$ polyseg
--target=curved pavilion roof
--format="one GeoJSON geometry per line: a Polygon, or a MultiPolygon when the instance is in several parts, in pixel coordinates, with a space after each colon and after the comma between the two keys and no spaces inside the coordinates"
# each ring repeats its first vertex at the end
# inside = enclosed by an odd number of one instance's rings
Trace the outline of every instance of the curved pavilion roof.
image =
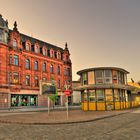
{"type": "Polygon", "coordinates": [[[82,73],[96,70],[115,70],[123,72],[127,74],[129,74],[129,72],[124,69],[116,67],[96,67],[92,68],[89,68],[78,71],[77,74],[80,75],[82,73]]]}

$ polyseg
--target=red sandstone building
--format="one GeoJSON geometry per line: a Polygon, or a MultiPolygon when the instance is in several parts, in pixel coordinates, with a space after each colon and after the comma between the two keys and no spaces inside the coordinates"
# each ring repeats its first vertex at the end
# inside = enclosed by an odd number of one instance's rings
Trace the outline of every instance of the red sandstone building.
{"type": "Polygon", "coordinates": [[[58,91],[58,100],[56,104],[60,105],[64,105],[65,100],[65,96],[63,92],[64,90],[64,85],[67,84],[72,85],[72,66],[70,58],[70,54],[66,43],[65,45],[65,49],[56,46],[39,40],[20,33],[17,28],[17,25],[15,21],[13,30],[8,29],[8,22],[3,19],[0,14],[0,109],[5,108],[15,107],[28,106],[47,106],[47,94],[44,95],[40,94],[39,82],[42,80],[47,81],[55,80],[58,91]]]}

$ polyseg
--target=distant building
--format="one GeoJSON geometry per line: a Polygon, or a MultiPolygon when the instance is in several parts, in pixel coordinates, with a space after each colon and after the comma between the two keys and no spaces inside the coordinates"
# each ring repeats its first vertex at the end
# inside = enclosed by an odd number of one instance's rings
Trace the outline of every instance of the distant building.
{"type": "Polygon", "coordinates": [[[72,85],[73,95],[72,93],[73,100],[73,104],[77,104],[78,105],[79,104],[80,106],[81,100],[81,92],[74,89],[76,89],[79,85],[80,87],[80,81],[72,81],[72,85]]]}
{"type": "Polygon", "coordinates": [[[80,75],[80,80],[81,78],[80,85],[75,89],[81,92],[82,100],[82,109],[85,110],[113,110],[130,108],[136,106],[138,106],[138,102],[137,101],[133,101],[131,97],[131,87],[128,86],[127,81],[127,75],[129,72],[121,68],[113,67],[99,67],[95,68],[91,68],[82,70],[77,72],[78,75],[80,75]]]}
{"type": "Polygon", "coordinates": [[[132,81],[133,82],[128,82],[128,84],[131,89],[131,95],[132,101],[137,101],[140,105],[140,84],[136,82],[132,81]]]}
{"type": "Polygon", "coordinates": [[[8,28],[8,22],[3,19],[1,14],[0,16],[0,108],[18,107],[25,106],[47,106],[47,94],[40,94],[39,84],[41,80],[46,81],[55,81],[56,85],[58,89],[58,99],[56,104],[61,105],[65,105],[65,96],[63,92],[65,88],[64,87],[65,84],[69,84],[71,90],[72,82],[72,64],[70,59],[70,55],[66,42],[65,46],[65,50],[59,47],[26,35],[19,32],[17,27],[17,23],[15,21],[13,30],[8,28]]]}

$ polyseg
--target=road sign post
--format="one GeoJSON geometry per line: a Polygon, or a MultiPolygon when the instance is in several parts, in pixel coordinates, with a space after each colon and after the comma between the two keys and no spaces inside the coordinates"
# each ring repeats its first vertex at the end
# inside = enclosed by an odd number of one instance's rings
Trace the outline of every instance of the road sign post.
{"type": "Polygon", "coordinates": [[[67,114],[67,120],[69,115],[68,110],[68,97],[70,94],[70,90],[65,90],[64,92],[66,96],[66,102],[67,114]]]}

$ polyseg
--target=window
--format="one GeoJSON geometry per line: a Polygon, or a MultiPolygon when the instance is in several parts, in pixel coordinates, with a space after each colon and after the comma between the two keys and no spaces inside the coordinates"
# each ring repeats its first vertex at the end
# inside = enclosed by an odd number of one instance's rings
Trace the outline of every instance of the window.
{"type": "Polygon", "coordinates": [[[19,79],[18,75],[18,74],[19,73],[15,72],[13,74],[13,83],[17,84],[19,81],[18,77],[19,79]]]}
{"type": "Polygon", "coordinates": [[[30,44],[28,43],[26,43],[26,50],[29,51],[30,51],[30,44]]]}
{"type": "Polygon", "coordinates": [[[64,69],[64,75],[67,76],[67,69],[64,69]]]}
{"type": "Polygon", "coordinates": [[[66,68],[64,71],[64,75],[66,76],[70,76],[71,74],[70,68],[66,68]]]}
{"type": "Polygon", "coordinates": [[[57,74],[60,75],[60,66],[57,66],[57,74]]]}
{"type": "Polygon", "coordinates": [[[106,89],[105,92],[106,97],[106,101],[113,101],[113,96],[112,89],[106,89]]]}
{"type": "Polygon", "coordinates": [[[120,100],[121,101],[125,100],[124,99],[123,96],[124,98],[123,94],[123,90],[119,90],[120,100]]]}
{"type": "Polygon", "coordinates": [[[105,101],[104,100],[104,90],[96,90],[97,100],[99,102],[105,101]]]}
{"type": "Polygon", "coordinates": [[[46,56],[47,55],[46,50],[47,49],[43,48],[43,55],[46,56]]]}
{"type": "Polygon", "coordinates": [[[9,59],[10,64],[12,64],[12,54],[11,56],[10,54],[9,59]]]}
{"type": "Polygon", "coordinates": [[[35,46],[35,53],[38,53],[38,46],[35,46]]]}
{"type": "Polygon", "coordinates": [[[53,58],[54,58],[54,52],[51,48],[50,53],[50,57],[53,58]]]}
{"type": "Polygon", "coordinates": [[[102,84],[103,82],[103,70],[96,70],[95,72],[96,80],[96,84],[102,84]]]}
{"type": "Polygon", "coordinates": [[[96,100],[95,94],[95,90],[89,90],[89,102],[95,102],[96,100]]]}
{"type": "Polygon", "coordinates": [[[46,78],[44,77],[41,79],[44,81],[46,81],[46,78]]]}
{"type": "Polygon", "coordinates": [[[112,83],[112,75],[111,70],[104,70],[104,81],[107,85],[107,83],[112,83]]]}
{"type": "Polygon", "coordinates": [[[30,69],[30,60],[28,59],[26,59],[26,63],[25,66],[26,64],[26,69],[30,69]]]}
{"type": "Polygon", "coordinates": [[[26,75],[26,83],[25,84],[29,86],[30,84],[30,76],[28,75],[26,75]]]}
{"type": "Polygon", "coordinates": [[[87,85],[88,84],[87,79],[87,73],[83,73],[82,76],[82,83],[83,85],[87,85]]]}
{"type": "Polygon", "coordinates": [[[68,73],[67,71],[68,74],[66,75],[70,76],[71,75],[70,68],[67,69],[68,73]]]}
{"type": "Polygon", "coordinates": [[[119,94],[118,89],[114,89],[114,99],[115,103],[117,101],[119,101],[119,94]]]}
{"type": "Polygon", "coordinates": [[[61,59],[61,53],[59,52],[57,52],[57,59],[61,59]]]}
{"type": "Polygon", "coordinates": [[[34,63],[34,70],[38,70],[38,62],[36,60],[34,63]]]}
{"type": "Polygon", "coordinates": [[[44,73],[46,70],[46,63],[44,62],[42,66],[42,69],[44,73]]]}
{"type": "Polygon", "coordinates": [[[16,48],[17,48],[17,40],[15,39],[13,39],[13,47],[16,48]]]}
{"type": "Polygon", "coordinates": [[[60,79],[58,79],[58,88],[60,88],[60,79]]]}
{"type": "Polygon", "coordinates": [[[50,68],[50,73],[53,73],[53,65],[51,63],[50,68]]]}
{"type": "Polygon", "coordinates": [[[120,84],[124,84],[125,83],[124,74],[125,73],[119,72],[118,73],[118,83],[120,84]]]}
{"type": "Polygon", "coordinates": [[[35,86],[39,86],[39,81],[37,75],[35,78],[35,86]]]}
{"type": "Polygon", "coordinates": [[[14,55],[14,65],[18,66],[19,64],[19,60],[17,55],[14,55]]]}
{"type": "Polygon", "coordinates": [[[116,84],[118,83],[118,76],[117,71],[114,71],[113,69],[113,83],[116,84]]]}

